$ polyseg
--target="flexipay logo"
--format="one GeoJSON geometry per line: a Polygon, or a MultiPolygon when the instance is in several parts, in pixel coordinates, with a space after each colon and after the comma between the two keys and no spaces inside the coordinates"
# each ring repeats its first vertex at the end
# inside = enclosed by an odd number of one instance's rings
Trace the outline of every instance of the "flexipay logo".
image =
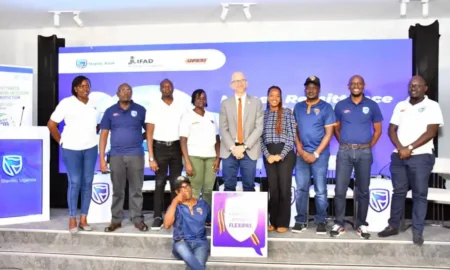
{"type": "Polygon", "coordinates": [[[207,58],[189,58],[184,61],[188,64],[203,64],[207,62],[207,58]]]}

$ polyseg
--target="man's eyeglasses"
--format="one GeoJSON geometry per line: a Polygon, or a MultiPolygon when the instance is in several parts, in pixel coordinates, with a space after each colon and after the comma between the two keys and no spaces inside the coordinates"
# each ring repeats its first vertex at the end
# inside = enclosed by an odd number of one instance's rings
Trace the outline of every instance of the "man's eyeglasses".
{"type": "Polygon", "coordinates": [[[233,80],[232,82],[233,84],[242,83],[246,82],[246,79],[242,79],[240,80],[233,80]]]}

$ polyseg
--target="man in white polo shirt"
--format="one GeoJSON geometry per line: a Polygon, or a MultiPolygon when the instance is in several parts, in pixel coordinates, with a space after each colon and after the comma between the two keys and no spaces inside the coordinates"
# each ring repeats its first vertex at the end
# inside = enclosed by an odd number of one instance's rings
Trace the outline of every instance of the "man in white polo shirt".
{"type": "Polygon", "coordinates": [[[164,191],[166,183],[166,177],[169,170],[169,181],[172,195],[172,199],[176,196],[174,183],[181,174],[183,169],[182,160],[182,156],[179,138],[179,127],[182,116],[187,110],[187,106],[173,97],[174,88],[172,82],[165,78],[160,84],[161,98],[152,104],[146,114],[146,130],[150,169],[155,172],[155,176],[154,211],[154,220],[150,230],[160,230],[163,224],[162,216],[164,201],[164,191]]]}
{"type": "Polygon", "coordinates": [[[413,200],[413,213],[412,217],[413,239],[414,244],[418,245],[422,245],[424,241],[423,236],[424,224],[427,211],[427,199],[429,178],[435,162],[433,138],[437,136],[439,127],[443,126],[443,116],[440,107],[438,103],[428,98],[425,94],[428,90],[428,86],[423,78],[419,76],[414,76],[410,81],[408,90],[409,96],[407,100],[399,102],[394,109],[389,128],[389,136],[396,149],[391,156],[391,163],[390,168],[394,190],[392,199],[391,210],[391,216],[388,222],[388,227],[377,235],[380,237],[386,237],[398,234],[398,230],[405,205],[405,199],[410,186],[412,190],[413,200]]]}

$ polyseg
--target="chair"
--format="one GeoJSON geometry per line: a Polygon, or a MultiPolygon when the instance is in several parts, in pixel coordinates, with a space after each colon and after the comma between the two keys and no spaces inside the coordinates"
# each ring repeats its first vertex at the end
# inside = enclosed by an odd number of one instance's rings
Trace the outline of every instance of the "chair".
{"type": "MultiPolygon", "coordinates": [[[[142,191],[144,193],[150,193],[155,191],[155,180],[146,180],[145,182],[144,180],[142,191]]],[[[167,182],[165,186],[165,193],[170,193],[170,184],[167,180],[167,182]]]]}
{"type": "MultiPolygon", "coordinates": [[[[433,203],[432,208],[432,226],[439,226],[450,229],[450,226],[444,226],[444,205],[450,205],[450,190],[446,188],[444,182],[439,179],[441,177],[445,179],[450,179],[450,158],[435,158],[435,164],[432,171],[432,187],[428,188],[428,193],[427,200],[433,203]]],[[[411,224],[405,226],[405,214],[403,213],[400,229],[404,231],[411,227],[411,224]]],[[[410,189],[407,194],[406,198],[412,199],[412,192],[410,189]]]]}

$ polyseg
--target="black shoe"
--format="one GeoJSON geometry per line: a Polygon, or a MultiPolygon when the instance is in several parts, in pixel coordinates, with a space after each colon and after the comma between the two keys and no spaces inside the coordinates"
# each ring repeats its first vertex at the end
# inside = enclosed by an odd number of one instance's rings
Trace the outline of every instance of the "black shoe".
{"type": "Polygon", "coordinates": [[[358,235],[362,238],[367,240],[371,238],[371,236],[369,232],[368,233],[368,229],[367,226],[362,225],[357,228],[357,235],[358,235]]]}
{"type": "Polygon", "coordinates": [[[327,232],[326,227],[326,223],[318,223],[317,226],[316,230],[316,234],[323,235],[325,235],[327,232]]]}
{"type": "Polygon", "coordinates": [[[340,226],[341,225],[335,224],[334,224],[330,232],[330,236],[332,237],[336,237],[341,235],[345,233],[346,232],[345,228],[340,226]]]}
{"type": "Polygon", "coordinates": [[[413,242],[414,244],[419,246],[423,245],[424,241],[424,239],[422,235],[420,234],[413,234],[413,242]]]}
{"type": "Polygon", "coordinates": [[[307,225],[305,224],[299,223],[295,223],[294,227],[292,228],[292,232],[295,233],[301,233],[303,231],[307,229],[307,225]]]}
{"type": "Polygon", "coordinates": [[[163,224],[163,221],[161,217],[156,217],[153,222],[151,226],[151,230],[160,230],[163,224]]]}
{"type": "Polygon", "coordinates": [[[382,231],[378,233],[378,237],[389,237],[394,235],[398,235],[399,233],[398,229],[395,229],[389,226],[387,227],[382,231]]]}

